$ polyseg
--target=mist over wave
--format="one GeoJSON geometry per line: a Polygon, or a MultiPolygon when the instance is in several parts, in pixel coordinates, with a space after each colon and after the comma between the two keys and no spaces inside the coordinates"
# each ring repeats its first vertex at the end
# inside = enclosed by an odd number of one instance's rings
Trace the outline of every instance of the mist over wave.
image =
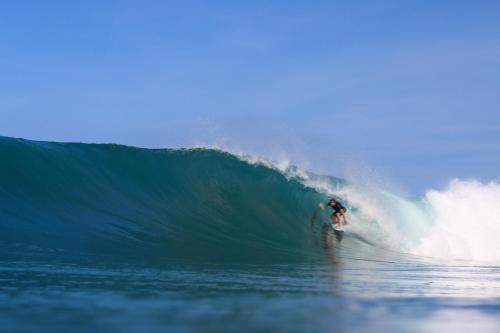
{"type": "Polygon", "coordinates": [[[430,190],[423,198],[405,198],[383,190],[305,171],[286,163],[279,163],[246,155],[236,155],[213,149],[145,149],[116,145],[40,142],[0,137],[0,240],[4,247],[17,255],[23,251],[42,256],[69,254],[85,257],[105,257],[114,260],[167,260],[222,262],[248,262],[263,261],[275,263],[318,260],[323,255],[318,246],[318,232],[321,224],[328,223],[328,211],[317,212],[317,205],[334,195],[348,206],[350,223],[340,247],[343,255],[377,258],[377,250],[388,250],[402,255],[409,254],[430,258],[500,262],[500,249],[498,242],[500,235],[500,184],[454,180],[445,191],[430,190]],[[317,217],[311,226],[311,216],[317,217]]]}

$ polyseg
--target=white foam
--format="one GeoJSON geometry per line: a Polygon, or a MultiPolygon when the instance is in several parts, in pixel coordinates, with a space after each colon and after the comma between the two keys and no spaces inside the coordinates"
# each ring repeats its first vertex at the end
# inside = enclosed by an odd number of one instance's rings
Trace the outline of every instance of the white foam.
{"type": "Polygon", "coordinates": [[[446,259],[458,259],[480,261],[500,262],[500,184],[496,182],[483,183],[475,180],[464,181],[455,179],[451,181],[447,189],[443,191],[431,190],[426,193],[425,199],[428,204],[433,221],[433,225],[426,236],[422,238],[421,243],[412,251],[417,254],[446,259]]]}

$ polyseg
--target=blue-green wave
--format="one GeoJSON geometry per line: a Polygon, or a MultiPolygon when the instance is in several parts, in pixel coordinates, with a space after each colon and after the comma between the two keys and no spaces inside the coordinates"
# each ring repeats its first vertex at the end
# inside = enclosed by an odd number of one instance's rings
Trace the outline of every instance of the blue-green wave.
{"type": "Polygon", "coordinates": [[[275,263],[308,260],[318,255],[318,248],[311,227],[311,216],[320,201],[324,201],[326,196],[277,170],[261,164],[250,164],[231,154],[211,149],[145,149],[109,144],[52,143],[0,137],[0,240],[4,249],[9,249],[11,254],[47,257],[71,256],[89,260],[137,261],[152,262],[161,260],[223,262],[231,261],[240,262],[270,261],[275,263]]]}

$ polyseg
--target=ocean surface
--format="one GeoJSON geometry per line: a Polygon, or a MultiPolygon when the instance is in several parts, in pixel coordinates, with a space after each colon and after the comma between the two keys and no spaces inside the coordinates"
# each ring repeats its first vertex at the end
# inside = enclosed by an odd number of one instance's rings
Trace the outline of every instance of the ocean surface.
{"type": "Polygon", "coordinates": [[[0,137],[0,332],[413,332],[499,332],[500,325],[500,184],[470,180],[453,180],[444,190],[429,190],[421,198],[408,198],[374,187],[305,171],[291,165],[213,149],[145,149],[108,144],[54,143],[0,137]],[[342,234],[334,233],[329,223],[329,212],[317,206],[334,196],[348,207],[349,223],[342,234]]]}

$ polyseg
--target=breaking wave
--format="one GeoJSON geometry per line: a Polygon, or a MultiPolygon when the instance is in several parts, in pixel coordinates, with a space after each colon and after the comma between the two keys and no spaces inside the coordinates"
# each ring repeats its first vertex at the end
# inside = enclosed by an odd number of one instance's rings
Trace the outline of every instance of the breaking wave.
{"type": "Polygon", "coordinates": [[[318,247],[320,226],[328,223],[328,213],[317,209],[318,203],[326,201],[328,197],[335,196],[349,207],[349,220],[344,239],[330,250],[346,256],[369,257],[380,256],[380,251],[431,258],[483,261],[500,261],[500,204],[500,184],[454,180],[445,191],[429,190],[422,199],[405,198],[383,190],[347,182],[339,178],[317,175],[286,164],[281,164],[249,156],[236,155],[214,149],[146,149],[108,144],[52,143],[0,137],[0,244],[5,252],[14,256],[27,255],[45,257],[69,256],[90,260],[104,258],[116,261],[137,260],[143,262],[167,260],[186,262],[285,262],[319,260],[325,255],[318,247]]]}

